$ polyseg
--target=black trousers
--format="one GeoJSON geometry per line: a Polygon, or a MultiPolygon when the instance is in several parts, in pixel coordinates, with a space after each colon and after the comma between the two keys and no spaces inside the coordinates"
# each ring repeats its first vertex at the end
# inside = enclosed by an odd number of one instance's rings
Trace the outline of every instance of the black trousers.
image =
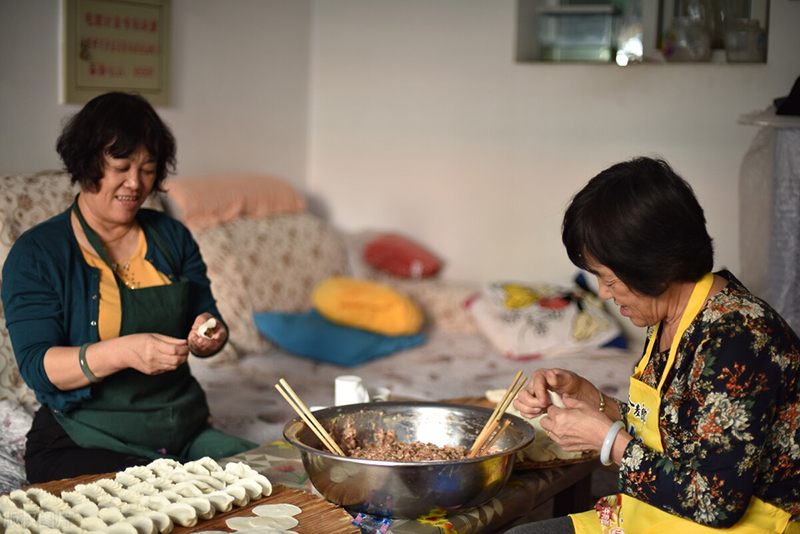
{"type": "Polygon", "coordinates": [[[40,483],[90,474],[98,474],[118,472],[135,465],[148,465],[149,459],[103,449],[90,449],[82,448],[73,441],[51,413],[50,409],[43,406],[35,414],[32,426],[27,435],[25,458],[27,478],[30,483],[40,483]]]}

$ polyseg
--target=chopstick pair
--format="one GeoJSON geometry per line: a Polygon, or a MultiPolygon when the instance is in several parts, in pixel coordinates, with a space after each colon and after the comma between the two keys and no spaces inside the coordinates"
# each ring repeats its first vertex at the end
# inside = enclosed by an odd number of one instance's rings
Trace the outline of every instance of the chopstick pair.
{"type": "Polygon", "coordinates": [[[281,378],[278,384],[274,384],[277,390],[300,416],[306,424],[317,436],[323,444],[332,452],[341,456],[346,455],[303,402],[285,380],[281,378]]]}
{"type": "Polygon", "coordinates": [[[525,384],[526,380],[522,375],[522,371],[518,371],[514,379],[496,406],[494,411],[477,437],[466,457],[473,458],[479,454],[482,450],[486,450],[493,445],[499,437],[506,429],[510,423],[510,419],[505,421],[501,427],[499,421],[505,412],[510,404],[525,384]],[[498,430],[489,442],[487,442],[497,428],[498,430]]]}

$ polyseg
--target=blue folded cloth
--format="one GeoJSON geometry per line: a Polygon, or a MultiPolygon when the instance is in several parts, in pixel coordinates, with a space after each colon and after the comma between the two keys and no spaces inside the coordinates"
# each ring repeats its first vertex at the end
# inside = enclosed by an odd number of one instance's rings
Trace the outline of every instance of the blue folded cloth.
{"type": "Polygon", "coordinates": [[[345,366],[355,366],[375,358],[386,355],[421,344],[427,339],[421,334],[398,336],[389,336],[337,324],[326,319],[314,309],[300,313],[258,312],[254,313],[254,321],[259,332],[287,352],[320,361],[345,366]]]}

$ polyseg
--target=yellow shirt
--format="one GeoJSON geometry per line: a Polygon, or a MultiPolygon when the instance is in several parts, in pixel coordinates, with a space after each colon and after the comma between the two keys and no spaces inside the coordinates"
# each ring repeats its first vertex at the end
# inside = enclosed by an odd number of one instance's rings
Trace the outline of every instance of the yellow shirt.
{"type": "MultiPolygon", "coordinates": [[[[91,266],[99,269],[99,301],[98,333],[101,340],[118,337],[121,324],[121,309],[119,289],[113,272],[104,261],[83,247],[80,249],[86,262],[91,266]]],[[[143,230],[139,228],[139,240],[137,248],[133,256],[112,264],[117,274],[127,287],[132,289],[171,284],[167,276],[158,271],[151,263],[145,260],[147,245],[143,230]]]]}

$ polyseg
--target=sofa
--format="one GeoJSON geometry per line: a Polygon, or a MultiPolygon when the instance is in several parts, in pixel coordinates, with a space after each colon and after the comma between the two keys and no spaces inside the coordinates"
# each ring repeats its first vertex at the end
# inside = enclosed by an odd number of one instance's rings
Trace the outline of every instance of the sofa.
{"type": "MultiPolygon", "coordinates": [[[[342,232],[307,210],[302,193],[281,180],[266,179],[268,208],[247,206],[255,195],[252,185],[257,176],[232,176],[167,180],[168,194],[148,199],[148,207],[162,209],[182,220],[192,231],[203,255],[220,312],[229,326],[229,342],[219,354],[209,359],[189,358],[193,373],[205,390],[216,428],[261,443],[281,439],[284,424],[296,415],[273,386],[283,377],[309,406],[325,406],[333,404],[333,378],[346,373],[360,375],[368,387],[388,387],[393,398],[428,400],[480,397],[488,390],[506,387],[519,369],[528,375],[537,367],[555,365],[582,373],[612,395],[624,395],[635,355],[628,351],[590,351],[557,360],[512,361],[481,334],[465,303],[479,288],[479,284],[449,280],[442,274],[421,279],[401,278],[373,268],[363,261],[364,246],[380,231],[342,232]],[[424,313],[423,344],[376,358],[353,367],[328,363],[288,353],[258,332],[252,314],[263,311],[298,312],[310,309],[312,292],[322,280],[342,275],[372,280],[388,286],[416,302],[424,313]],[[214,197],[227,205],[215,217],[191,219],[192,208],[178,192],[197,192],[202,184],[225,183],[225,194],[206,191],[206,198],[214,197]]],[[[65,210],[78,193],[64,173],[48,171],[35,174],[0,176],[0,265],[18,236],[33,225],[65,210]]],[[[5,324],[4,312],[0,306],[0,462],[0,493],[25,485],[23,459],[25,435],[38,402],[19,376],[5,324]]]]}

